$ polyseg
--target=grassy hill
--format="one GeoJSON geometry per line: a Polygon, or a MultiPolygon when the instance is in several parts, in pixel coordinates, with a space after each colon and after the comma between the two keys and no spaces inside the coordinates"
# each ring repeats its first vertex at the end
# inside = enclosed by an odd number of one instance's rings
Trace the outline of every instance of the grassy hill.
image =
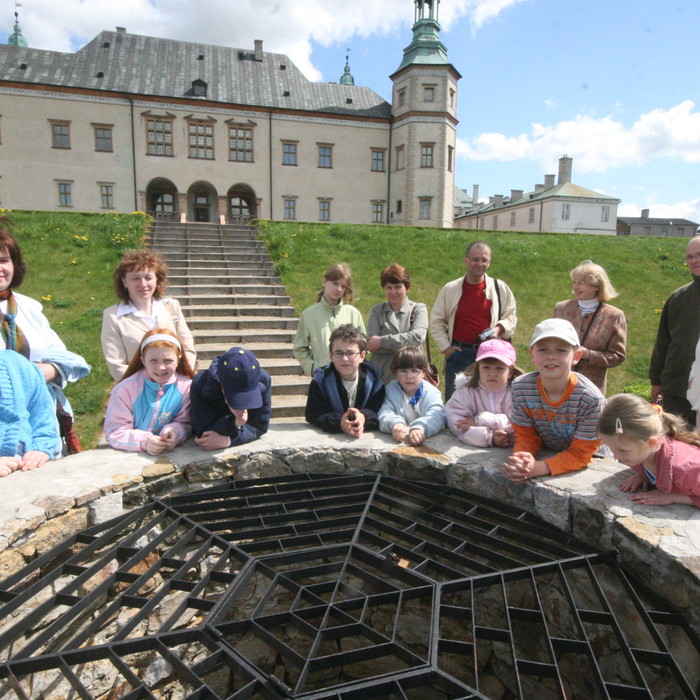
{"type": "MultiPolygon", "coordinates": [[[[625,311],[629,324],[628,361],[610,372],[609,393],[626,390],[644,394],[648,389],[646,373],[661,308],[670,291],[690,280],[683,261],[686,239],[626,238],[587,235],[531,234],[396,227],[260,221],[259,225],[297,311],[314,302],[325,269],[336,262],[347,261],[355,272],[356,305],[367,318],[371,305],[384,300],[378,277],[382,267],[396,261],[410,269],[413,285],[409,297],[431,306],[442,284],[463,274],[462,260],[467,243],[478,239],[487,241],[494,251],[490,273],[509,283],[518,301],[519,324],[515,342],[521,367],[531,369],[526,347],[534,325],[551,314],[555,302],[570,297],[569,270],[586,258],[604,265],[621,296],[613,302],[625,311]]],[[[66,390],[76,412],[78,432],[85,447],[94,447],[99,436],[107,394],[112,382],[101,355],[100,336],[102,310],[116,302],[111,275],[124,250],[141,246],[149,219],[143,215],[85,214],[34,212],[3,212],[16,222],[15,232],[29,269],[20,291],[40,301],[49,320],[68,348],[85,356],[92,367],[91,375],[66,390]]]]}
{"type": "Polygon", "coordinates": [[[628,361],[609,372],[608,394],[624,391],[648,394],[647,369],[662,306],[671,291],[690,280],[684,261],[684,249],[688,239],[634,238],[579,234],[524,233],[329,224],[319,224],[261,221],[259,225],[295,306],[299,311],[314,302],[325,269],[336,262],[346,262],[353,268],[357,295],[355,304],[367,318],[371,305],[384,300],[378,274],[384,266],[394,262],[404,265],[411,274],[410,299],[426,303],[430,309],[440,289],[446,282],[464,274],[463,257],[467,245],[474,240],[485,240],[492,248],[493,263],[488,273],[507,282],[513,291],[518,305],[518,329],[514,339],[520,367],[532,369],[527,350],[533,328],[541,320],[550,316],[557,301],[571,298],[570,270],[587,258],[605,267],[620,296],[612,302],[625,312],[628,323],[628,361]]]}

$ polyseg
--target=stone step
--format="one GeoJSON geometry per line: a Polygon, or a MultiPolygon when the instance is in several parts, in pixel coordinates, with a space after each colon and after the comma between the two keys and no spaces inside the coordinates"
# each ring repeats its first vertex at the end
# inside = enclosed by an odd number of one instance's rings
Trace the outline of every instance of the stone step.
{"type": "Polygon", "coordinates": [[[218,263],[218,265],[200,266],[169,266],[169,278],[189,276],[189,277],[204,276],[208,278],[213,275],[222,274],[230,275],[232,273],[243,276],[257,276],[267,281],[271,278],[279,278],[276,271],[273,266],[264,266],[257,264],[218,263]]]}
{"type": "MultiPolygon", "coordinates": [[[[260,359],[262,366],[265,367],[265,359],[270,358],[279,358],[283,359],[292,358],[292,346],[288,343],[264,342],[252,342],[244,344],[244,347],[252,352],[260,359]]],[[[236,343],[201,343],[196,345],[198,359],[205,360],[210,360],[223,353],[236,343]]]]}
{"type": "Polygon", "coordinates": [[[177,275],[169,274],[170,290],[174,287],[179,288],[190,286],[194,288],[210,285],[222,286],[234,283],[238,284],[264,286],[271,285],[284,291],[286,289],[279,283],[279,277],[257,275],[251,272],[244,274],[237,272],[217,270],[212,270],[212,275],[177,275]]]}
{"type": "Polygon", "coordinates": [[[158,249],[162,257],[168,258],[174,254],[192,256],[200,256],[223,255],[239,257],[243,259],[251,259],[255,257],[267,257],[267,255],[262,247],[256,246],[251,244],[213,245],[207,246],[203,245],[181,244],[163,245],[159,244],[158,249]]]}
{"type": "Polygon", "coordinates": [[[221,304],[221,299],[217,298],[218,303],[187,304],[187,299],[181,299],[181,308],[186,319],[195,318],[220,316],[233,318],[251,316],[270,316],[292,318],[296,316],[296,310],[291,306],[282,304],[278,305],[274,304],[267,305],[263,304],[254,305],[229,303],[230,304],[221,304]]]}
{"type": "MultiPolygon", "coordinates": [[[[235,305],[263,306],[268,305],[277,305],[284,306],[289,305],[290,301],[289,297],[281,295],[253,295],[236,294],[227,297],[225,300],[235,305]]],[[[199,305],[211,305],[223,301],[222,295],[210,294],[204,294],[200,295],[189,295],[190,305],[194,306],[199,305]]]]}
{"type": "MultiPolygon", "coordinates": [[[[209,253],[214,256],[213,261],[219,264],[226,263],[252,264],[269,263],[269,258],[265,252],[257,252],[251,253],[250,252],[223,252],[209,253]]],[[[158,251],[169,266],[181,262],[191,261],[198,264],[208,260],[212,261],[211,257],[207,258],[199,253],[188,255],[183,251],[177,252],[177,254],[170,254],[159,247],[158,251]]]]}
{"type": "MultiPolygon", "coordinates": [[[[294,357],[290,353],[288,357],[271,357],[261,358],[261,365],[270,375],[275,377],[273,383],[277,381],[276,377],[295,377],[309,385],[310,377],[304,375],[300,365],[294,357]]],[[[212,359],[217,356],[224,353],[230,347],[226,347],[211,358],[203,359],[198,358],[195,366],[196,371],[200,371],[209,368],[212,359]]]]}
{"type": "Polygon", "coordinates": [[[195,244],[200,245],[241,244],[254,244],[264,248],[264,243],[258,236],[245,234],[229,234],[221,236],[215,235],[201,235],[193,236],[185,234],[159,234],[154,237],[146,237],[145,242],[151,245],[156,245],[160,246],[169,245],[195,244]]]}
{"type": "Polygon", "coordinates": [[[276,267],[269,261],[264,260],[258,261],[243,261],[239,262],[235,260],[184,258],[172,259],[166,260],[169,270],[220,270],[257,270],[262,274],[276,274],[276,267]]]}
{"type": "Polygon", "coordinates": [[[171,295],[180,298],[185,296],[196,297],[208,295],[228,296],[235,297],[236,295],[251,296],[283,296],[286,290],[283,285],[267,284],[255,284],[229,283],[217,284],[213,283],[207,284],[190,284],[186,286],[170,285],[168,289],[171,295]]]}
{"type": "Polygon", "coordinates": [[[301,395],[294,394],[290,395],[282,395],[274,396],[272,402],[272,413],[273,421],[280,419],[286,419],[295,418],[304,421],[305,408],[306,402],[306,397],[301,395]]]}
{"type": "Polygon", "coordinates": [[[195,346],[218,343],[232,345],[248,345],[252,343],[287,343],[291,347],[295,334],[294,330],[264,328],[252,328],[234,329],[226,327],[215,329],[191,329],[195,342],[195,346]]]}
{"type": "Polygon", "coordinates": [[[192,317],[187,320],[190,330],[194,331],[195,329],[204,331],[225,328],[232,330],[265,328],[270,329],[285,329],[294,332],[298,325],[298,319],[294,318],[270,316],[264,316],[247,316],[243,317],[217,316],[192,317]]]}

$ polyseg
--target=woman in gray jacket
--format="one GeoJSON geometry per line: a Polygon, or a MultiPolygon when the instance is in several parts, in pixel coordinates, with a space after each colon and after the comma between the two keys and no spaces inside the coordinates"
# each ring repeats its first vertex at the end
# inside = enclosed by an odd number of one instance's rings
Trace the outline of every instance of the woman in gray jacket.
{"type": "Polygon", "coordinates": [[[386,384],[396,377],[391,369],[391,362],[396,351],[403,346],[422,346],[427,336],[429,320],[426,304],[411,302],[406,295],[411,286],[409,271],[395,263],[384,268],[380,275],[380,281],[386,298],[385,302],[375,305],[371,310],[367,330],[367,350],[371,352],[371,361],[383,369],[382,381],[386,384]]]}

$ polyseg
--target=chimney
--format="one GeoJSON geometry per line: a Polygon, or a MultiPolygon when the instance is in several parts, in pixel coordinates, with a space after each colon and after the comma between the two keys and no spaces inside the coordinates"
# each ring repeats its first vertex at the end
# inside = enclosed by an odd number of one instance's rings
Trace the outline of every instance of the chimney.
{"type": "Polygon", "coordinates": [[[555,186],[555,175],[553,174],[548,174],[546,175],[545,176],[544,189],[547,190],[555,186]]]}
{"type": "Polygon", "coordinates": [[[524,191],[522,190],[515,189],[511,189],[511,202],[515,202],[523,197],[524,191]]]}
{"type": "Polygon", "coordinates": [[[498,207],[503,206],[503,199],[504,199],[503,195],[497,194],[493,196],[493,202],[495,207],[498,207]]]}
{"type": "Polygon", "coordinates": [[[558,184],[570,183],[572,174],[572,158],[565,155],[559,159],[559,163],[558,184]]]}
{"type": "Polygon", "coordinates": [[[536,184],[535,187],[535,193],[538,194],[543,192],[544,190],[544,185],[542,184],[536,184]]]}
{"type": "Polygon", "coordinates": [[[641,212],[641,218],[648,219],[649,217],[649,209],[642,209],[641,212]]]}
{"type": "Polygon", "coordinates": [[[254,57],[256,61],[263,61],[263,41],[258,39],[254,40],[254,57]]]}
{"type": "Polygon", "coordinates": [[[478,205],[479,197],[479,184],[473,185],[472,203],[474,206],[478,205]]]}

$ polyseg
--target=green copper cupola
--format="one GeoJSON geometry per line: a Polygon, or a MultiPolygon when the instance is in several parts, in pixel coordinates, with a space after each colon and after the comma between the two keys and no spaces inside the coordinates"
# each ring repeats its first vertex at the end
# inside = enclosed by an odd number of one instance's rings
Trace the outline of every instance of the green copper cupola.
{"type": "Polygon", "coordinates": [[[14,30],[12,34],[8,38],[8,45],[12,45],[22,47],[28,47],[27,41],[22,34],[21,26],[20,26],[18,18],[18,13],[15,9],[15,17],[14,30]]]}
{"type": "Polygon", "coordinates": [[[445,65],[449,64],[446,47],[439,41],[440,26],[438,22],[438,10],[440,0],[415,0],[415,18],[413,28],[413,39],[410,45],[404,49],[404,56],[397,72],[409,65],[445,65]]]}
{"type": "Polygon", "coordinates": [[[346,63],[344,68],[344,72],[339,81],[340,85],[355,85],[354,78],[350,71],[351,71],[349,63],[349,56],[350,55],[346,54],[346,63]]]}

